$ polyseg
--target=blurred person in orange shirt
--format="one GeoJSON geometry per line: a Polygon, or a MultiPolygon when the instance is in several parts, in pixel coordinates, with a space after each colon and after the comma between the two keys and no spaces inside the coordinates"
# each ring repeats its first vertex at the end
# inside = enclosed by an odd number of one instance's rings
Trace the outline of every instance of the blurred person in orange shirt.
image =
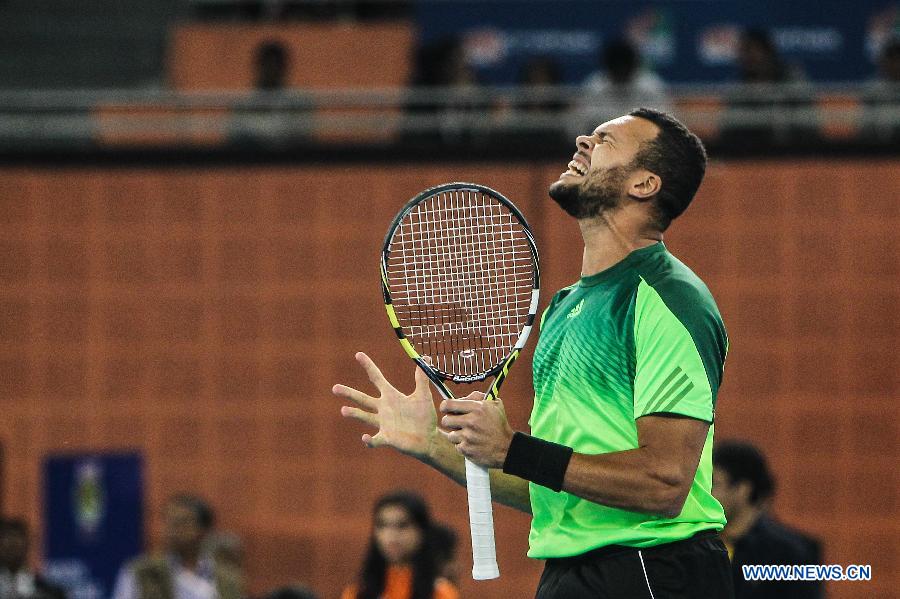
{"type": "Polygon", "coordinates": [[[344,590],[341,599],[459,599],[458,591],[449,581],[441,576],[441,553],[435,544],[438,538],[433,532],[433,527],[427,506],[422,498],[413,493],[401,491],[383,496],[376,502],[373,517],[373,532],[358,580],[344,590]]]}

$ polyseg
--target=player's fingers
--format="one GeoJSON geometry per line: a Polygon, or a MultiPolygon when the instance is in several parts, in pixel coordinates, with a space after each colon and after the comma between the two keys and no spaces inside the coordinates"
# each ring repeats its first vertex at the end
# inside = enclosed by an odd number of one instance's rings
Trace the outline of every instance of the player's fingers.
{"type": "Polygon", "coordinates": [[[464,425],[462,421],[462,417],[457,415],[448,414],[442,417],[441,422],[442,427],[449,430],[460,430],[464,425]]]}
{"type": "Polygon", "coordinates": [[[453,444],[456,445],[460,444],[463,440],[462,434],[458,431],[452,431],[446,434],[447,439],[453,444]]]}
{"type": "Polygon", "coordinates": [[[375,398],[357,390],[343,385],[338,384],[333,387],[332,391],[334,395],[350,400],[365,409],[372,410],[376,409],[377,400],[375,398]]]}
{"type": "Polygon", "coordinates": [[[460,399],[475,401],[482,401],[486,397],[485,393],[477,391],[473,391],[463,398],[460,399]]]}
{"type": "Polygon", "coordinates": [[[377,428],[380,424],[379,419],[377,415],[360,409],[348,406],[341,406],[341,415],[361,422],[377,428]]]}
{"type": "Polygon", "coordinates": [[[417,366],[415,369],[415,388],[414,395],[427,395],[430,381],[423,369],[417,366]]]}
{"type": "Polygon", "coordinates": [[[355,356],[356,360],[362,366],[371,382],[381,391],[393,388],[369,356],[362,352],[358,352],[355,356]]]}
{"type": "Polygon", "coordinates": [[[376,448],[385,444],[384,439],[380,433],[373,436],[368,434],[362,435],[362,441],[370,448],[376,448]]]}
{"type": "Polygon", "coordinates": [[[480,401],[476,401],[464,399],[446,399],[440,403],[440,412],[447,414],[465,414],[477,409],[481,403],[480,401]]]}

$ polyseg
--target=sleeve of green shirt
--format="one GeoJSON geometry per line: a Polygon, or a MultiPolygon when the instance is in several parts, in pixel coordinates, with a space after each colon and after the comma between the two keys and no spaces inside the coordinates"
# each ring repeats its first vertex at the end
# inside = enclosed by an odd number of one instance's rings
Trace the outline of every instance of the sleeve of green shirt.
{"type": "Polygon", "coordinates": [[[727,344],[724,327],[712,297],[684,284],[654,287],[642,280],[639,284],[635,304],[634,331],[636,362],[634,386],[634,418],[655,413],[673,413],[710,422],[714,419],[715,400],[722,375],[727,344]]]}

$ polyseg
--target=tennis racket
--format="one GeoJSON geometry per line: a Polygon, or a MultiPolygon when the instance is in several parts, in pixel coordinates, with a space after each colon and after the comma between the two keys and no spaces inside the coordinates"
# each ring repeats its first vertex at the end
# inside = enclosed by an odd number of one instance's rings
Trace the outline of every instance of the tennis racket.
{"type": "MultiPolygon", "coordinates": [[[[470,183],[450,183],[425,190],[409,201],[394,219],[385,239],[381,262],[383,295],[388,317],[406,353],[418,364],[445,399],[455,397],[445,382],[474,383],[495,376],[484,399],[495,400],[499,389],[526,342],[534,322],[539,296],[539,270],[537,249],[530,228],[520,211],[503,195],[487,187],[470,183]]],[[[466,477],[473,555],[473,579],[480,580],[498,577],[488,470],[466,460],[466,477]]]]}

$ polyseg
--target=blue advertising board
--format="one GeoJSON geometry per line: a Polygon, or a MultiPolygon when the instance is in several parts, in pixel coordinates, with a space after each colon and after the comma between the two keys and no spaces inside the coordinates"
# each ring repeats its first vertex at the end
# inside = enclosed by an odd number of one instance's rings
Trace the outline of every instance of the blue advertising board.
{"type": "Polygon", "coordinates": [[[742,28],[760,28],[768,31],[783,58],[803,72],[808,79],[828,82],[864,80],[875,75],[877,54],[887,39],[900,35],[900,3],[896,0],[758,0],[565,0],[459,0],[451,2],[429,1],[416,3],[416,18],[422,45],[452,36],[459,39],[470,62],[486,84],[515,84],[519,68],[533,56],[552,57],[562,68],[564,83],[577,83],[599,68],[599,52],[608,40],[626,38],[638,47],[646,63],[666,80],[675,83],[722,82],[736,79],[735,49],[742,28]]]}
{"type": "Polygon", "coordinates": [[[111,596],[118,571],[122,564],[140,553],[143,547],[143,500],[142,461],[139,454],[70,454],[47,457],[43,466],[44,502],[44,557],[47,577],[66,589],[69,599],[104,599],[111,596]]]}

